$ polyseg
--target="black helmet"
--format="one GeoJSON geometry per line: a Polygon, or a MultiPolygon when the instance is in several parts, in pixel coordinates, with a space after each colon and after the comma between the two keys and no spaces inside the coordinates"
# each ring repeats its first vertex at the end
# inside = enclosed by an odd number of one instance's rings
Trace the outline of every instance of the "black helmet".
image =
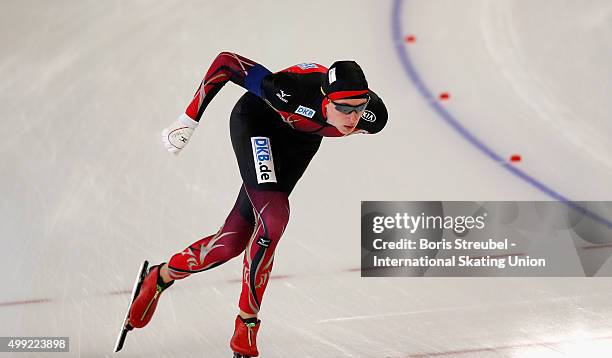
{"type": "Polygon", "coordinates": [[[324,94],[332,100],[351,98],[368,98],[368,84],[364,74],[360,66],[354,61],[335,61],[327,71],[327,75],[321,88],[324,94]]]}

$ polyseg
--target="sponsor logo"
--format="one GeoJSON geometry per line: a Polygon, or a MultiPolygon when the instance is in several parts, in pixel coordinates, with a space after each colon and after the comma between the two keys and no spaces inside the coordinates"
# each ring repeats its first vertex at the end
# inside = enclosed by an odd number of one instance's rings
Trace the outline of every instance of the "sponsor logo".
{"type": "Polygon", "coordinates": [[[286,97],[290,97],[291,95],[287,93],[286,94],[283,90],[279,90],[280,92],[275,95],[282,101],[286,103],[288,103],[288,99],[286,99],[286,97]]]}
{"type": "Polygon", "coordinates": [[[316,64],[312,63],[300,63],[302,64],[297,64],[298,67],[303,70],[319,68],[318,67],[316,64]]]}
{"type": "Polygon", "coordinates": [[[257,241],[257,244],[263,247],[268,248],[271,242],[271,240],[262,236],[260,236],[257,241]]]}
{"type": "Polygon", "coordinates": [[[271,148],[270,139],[266,137],[251,137],[253,154],[258,184],[271,182],[276,183],[276,178],[271,148]]]}
{"type": "Polygon", "coordinates": [[[312,109],[301,105],[296,109],[295,113],[306,117],[309,118],[313,118],[315,114],[315,111],[312,109]]]}
{"type": "Polygon", "coordinates": [[[362,118],[366,121],[371,122],[375,122],[376,120],[376,116],[373,112],[369,110],[365,110],[361,117],[362,118]]]}
{"type": "Polygon", "coordinates": [[[336,68],[333,68],[328,71],[328,78],[330,86],[333,82],[337,81],[336,80],[336,68]]]}

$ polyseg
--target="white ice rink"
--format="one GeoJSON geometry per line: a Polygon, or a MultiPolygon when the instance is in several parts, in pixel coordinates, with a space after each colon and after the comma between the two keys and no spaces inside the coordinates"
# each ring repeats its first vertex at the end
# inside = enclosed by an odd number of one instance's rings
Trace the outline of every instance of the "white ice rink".
{"type": "Polygon", "coordinates": [[[612,1],[540,0],[285,1],[3,0],[0,4],[0,252],[0,336],[70,336],[70,353],[12,354],[16,357],[230,357],[229,343],[240,290],[241,258],[178,283],[165,293],[151,325],[130,334],[122,353],[112,353],[135,273],[143,258],[158,263],[200,238],[218,230],[234,201],[241,183],[229,139],[228,116],[242,89],[229,83],[213,101],[188,147],[177,157],[164,151],[159,133],[183,111],[214,57],[222,50],[237,52],[275,71],[308,60],[327,65],[338,59],[354,59],[363,67],[371,87],[384,99],[390,114],[388,125],[379,135],[327,138],[291,198],[292,218],[277,251],[272,278],[263,301],[258,344],[262,357],[386,357],[390,358],[443,357],[612,357],[612,281],[608,278],[360,278],[360,200],[374,200],[612,200],[612,100],[612,1]],[[522,162],[509,164],[508,157],[520,153],[522,162]],[[438,101],[439,92],[449,92],[450,100],[438,101]],[[462,125],[466,133],[449,125],[449,121],[462,125]],[[416,42],[406,43],[406,35],[415,35],[416,42]]]}

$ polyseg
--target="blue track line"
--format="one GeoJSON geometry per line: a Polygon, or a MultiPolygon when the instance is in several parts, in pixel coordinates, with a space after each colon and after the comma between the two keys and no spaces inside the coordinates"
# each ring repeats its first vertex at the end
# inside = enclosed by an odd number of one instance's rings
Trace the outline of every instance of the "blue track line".
{"type": "Polygon", "coordinates": [[[438,100],[426,86],[411,60],[403,40],[403,31],[401,25],[401,12],[403,0],[394,0],[392,8],[392,21],[391,19],[393,42],[402,66],[411,81],[430,106],[437,114],[466,140],[491,159],[500,164],[514,175],[518,177],[555,200],[562,202],[578,212],[612,229],[612,221],[599,215],[576,203],[570,200],[530,175],[510,164],[466,129],[458,120],[441,105],[438,100]]]}

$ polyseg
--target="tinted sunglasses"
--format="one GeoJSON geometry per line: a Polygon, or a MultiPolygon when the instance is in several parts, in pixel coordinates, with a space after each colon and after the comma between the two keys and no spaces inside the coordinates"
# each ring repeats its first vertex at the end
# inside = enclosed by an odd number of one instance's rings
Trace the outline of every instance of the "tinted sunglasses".
{"type": "Polygon", "coordinates": [[[361,112],[365,110],[370,100],[369,95],[366,102],[362,104],[355,106],[350,105],[346,104],[340,104],[335,102],[328,98],[330,102],[334,105],[336,110],[344,114],[349,114],[353,112],[354,111],[357,113],[361,112]]]}

